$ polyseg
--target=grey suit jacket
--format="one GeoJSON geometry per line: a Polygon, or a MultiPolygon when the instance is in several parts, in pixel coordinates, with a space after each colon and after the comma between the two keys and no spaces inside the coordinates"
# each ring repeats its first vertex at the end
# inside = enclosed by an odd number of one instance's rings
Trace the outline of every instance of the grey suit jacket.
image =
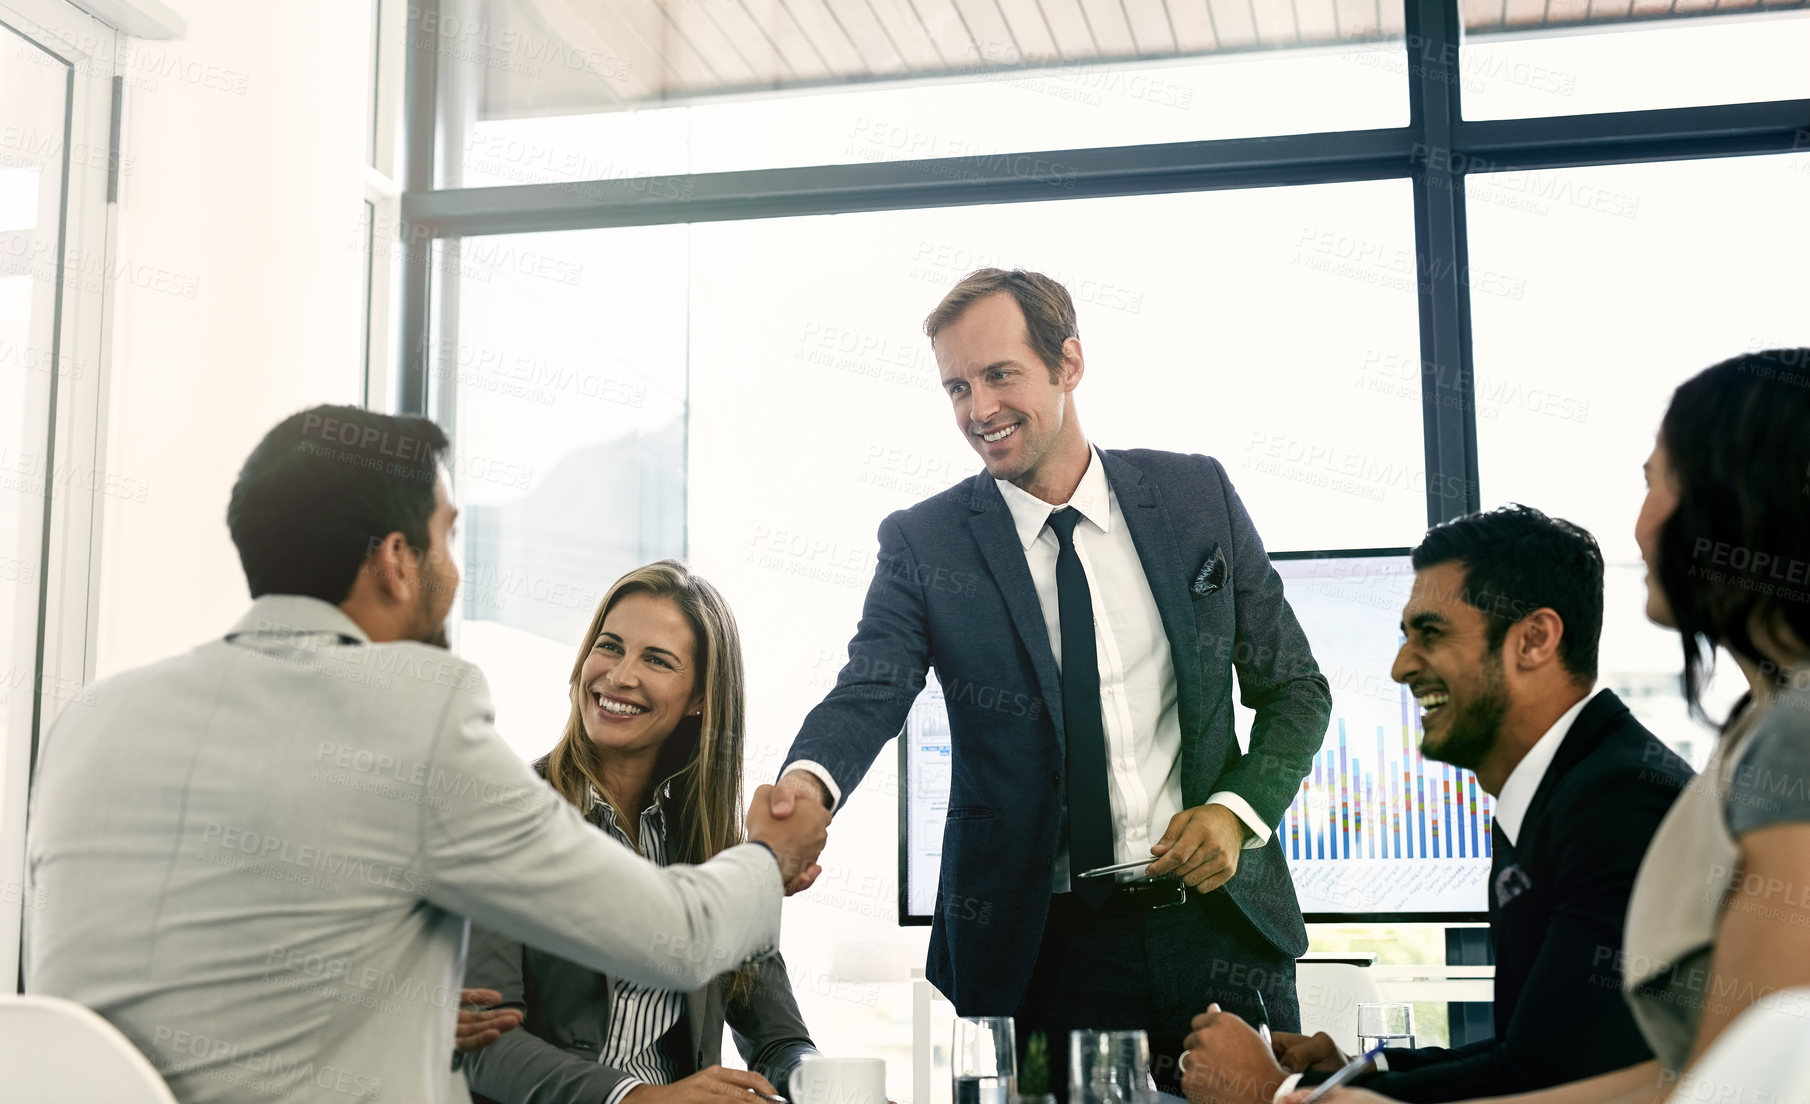
{"type": "MultiPolygon", "coordinates": [[[[1064,731],[1058,670],[1022,545],[995,481],[984,472],[887,519],[879,526],[879,561],[845,665],[833,690],[807,717],[785,761],[812,760],[830,771],[845,796],[853,791],[884,743],[898,733],[932,666],[943,689],[953,745],[951,785],[927,975],[963,1015],[1011,1015],[1026,991],[1045,922],[1063,809],[1064,731]]],[[[1238,793],[1273,828],[1287,808],[1325,735],[1331,696],[1254,526],[1216,459],[1150,450],[1101,451],[1108,481],[1120,504],[1168,639],[1177,685],[1184,804],[1195,807],[1220,789],[1238,793]],[[1235,740],[1231,689],[1236,668],[1243,702],[1256,713],[1247,754],[1235,740]]],[[[1289,957],[1306,950],[1306,933],[1278,839],[1242,853],[1238,872],[1221,890],[1251,924],[1255,936],[1289,957]]],[[[1202,928],[1192,953],[1238,963],[1247,954],[1238,934],[1202,928]]]]}
{"type": "Polygon", "coordinates": [[[467,918],[586,966],[645,984],[691,989],[777,944],[782,889],[775,859],[761,846],[734,847],[703,866],[657,868],[596,832],[495,734],[490,699],[478,669],[440,649],[413,643],[374,644],[334,605],[296,596],[264,596],[225,639],[100,682],[90,705],[67,707],[45,739],[30,811],[27,871],[42,905],[26,919],[26,989],[83,1002],[113,1023],[153,1061],[185,1104],[231,1100],[468,1101],[464,1075],[452,1071],[453,1031],[463,974],[467,918]]]}

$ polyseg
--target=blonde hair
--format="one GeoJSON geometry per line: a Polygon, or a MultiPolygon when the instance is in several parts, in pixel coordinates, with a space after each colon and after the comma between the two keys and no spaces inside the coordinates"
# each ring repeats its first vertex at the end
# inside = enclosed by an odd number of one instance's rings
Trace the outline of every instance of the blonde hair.
{"type": "MultiPolygon", "coordinates": [[[[698,864],[743,841],[743,742],[745,710],[744,670],[738,628],[727,603],[715,588],[680,561],[667,559],[633,569],[615,582],[600,602],[581,641],[569,678],[570,711],[560,740],[543,761],[546,780],[563,797],[581,810],[588,810],[591,787],[613,808],[620,824],[631,817],[624,804],[640,795],[613,793],[603,775],[596,748],[584,729],[582,671],[609,611],[623,597],[639,593],[671,601],[687,619],[695,639],[693,660],[703,689],[701,714],[683,717],[662,746],[654,784],[670,779],[677,793],[680,815],[668,827],[672,862],[698,864]]],[[[738,969],[730,987],[730,1000],[744,999],[753,989],[755,967],[738,969]]]]}

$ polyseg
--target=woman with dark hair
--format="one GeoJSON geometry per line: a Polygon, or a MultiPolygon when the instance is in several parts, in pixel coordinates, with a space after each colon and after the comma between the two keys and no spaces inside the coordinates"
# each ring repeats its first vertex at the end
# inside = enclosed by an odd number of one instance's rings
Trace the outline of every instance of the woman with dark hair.
{"type": "MultiPolygon", "coordinates": [[[[745,718],[742,654],[733,614],[717,590],[677,561],[665,560],[629,572],[610,588],[592,617],[569,676],[570,711],[562,739],[535,767],[562,796],[618,842],[661,864],[698,863],[740,842],[745,718]]],[[[774,1092],[802,1056],[814,1052],[778,956],[722,974],[705,988],[688,993],[654,990],[615,980],[474,926],[466,981],[502,993],[502,1007],[522,1009],[524,1026],[464,1060],[473,1093],[500,1104],[678,1104],[725,1093],[774,1092]],[[723,1069],[717,1063],[726,1020],[751,1072],[723,1069]]],[[[523,863],[558,861],[556,856],[523,855],[523,863]]]]}
{"type": "Polygon", "coordinates": [[[1780,349],[1737,357],[1706,370],[1677,388],[1646,466],[1649,490],[1635,530],[1648,569],[1647,616],[1679,633],[1684,655],[1684,690],[1693,713],[1702,718],[1701,684],[1718,648],[1729,653],[1750,687],[1725,722],[1708,766],[1679,798],[1649,847],[1629,906],[1623,986],[1637,1021],[1667,1075],[1683,1070],[1748,1006],[1791,986],[1810,983],[1810,379],[1806,349],[1780,349]]]}
{"type": "MultiPolygon", "coordinates": [[[[1634,532],[1648,570],[1646,612],[1650,620],[1679,632],[1684,655],[1684,689],[1692,712],[1701,718],[1703,681],[1718,648],[1733,658],[1750,688],[1724,722],[1710,761],[1675,801],[1646,851],[1629,904],[1621,962],[1624,994],[1655,1059],[1592,1079],[1497,1100],[1495,1104],[1643,1104],[1691,1096],[1691,1067],[1742,1012],[1755,1005],[1805,1017],[1800,988],[1810,984],[1810,370],[1810,349],[1781,349],[1743,355],[1703,371],[1676,389],[1645,467],[1649,489],[1634,532]]],[[[1705,1086],[1716,1100],[1753,1099],[1737,1083],[1705,1086]]],[[[1354,1089],[1332,1093],[1328,1104],[1380,1100],[1374,1094],[1354,1089]]]]}

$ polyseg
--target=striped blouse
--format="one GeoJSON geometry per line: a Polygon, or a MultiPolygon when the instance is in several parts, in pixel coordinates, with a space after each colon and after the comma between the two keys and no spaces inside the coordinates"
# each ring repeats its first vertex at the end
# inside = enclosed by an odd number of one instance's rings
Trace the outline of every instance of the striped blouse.
{"type": "MultiPolygon", "coordinates": [[[[665,1085],[679,1079],[676,1065],[658,1044],[683,1016],[686,993],[650,988],[617,979],[614,984],[608,1036],[599,1050],[598,1062],[629,1074],[614,1089],[603,1104],[618,1104],[633,1088],[646,1083],[665,1085]]],[[[664,818],[657,800],[641,814],[639,829],[641,855],[663,867],[668,860],[664,818]]],[[[633,847],[625,831],[617,822],[614,808],[592,787],[590,818],[624,845],[633,847]]]]}

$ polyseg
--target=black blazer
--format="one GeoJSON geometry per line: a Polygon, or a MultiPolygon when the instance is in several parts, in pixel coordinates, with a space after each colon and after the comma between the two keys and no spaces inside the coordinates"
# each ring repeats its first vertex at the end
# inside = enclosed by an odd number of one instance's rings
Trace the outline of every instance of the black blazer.
{"type": "MultiPolygon", "coordinates": [[[[1493,1039],[1457,1048],[1388,1049],[1389,1072],[1359,1080],[1365,1087],[1405,1102],[1447,1101],[1533,1090],[1609,1072],[1652,1058],[1622,997],[1618,963],[1628,900],[1643,855],[1662,818],[1694,772],[1636,720],[1617,696],[1604,689],[1587,703],[1564,738],[1526,813],[1519,843],[1510,849],[1500,827],[1495,828],[1490,898],[1491,933],[1496,957],[1493,1039]]],[[[1304,1085],[1322,1080],[1324,1074],[1303,1078],[1304,1085]]]]}
{"type": "MultiPolygon", "coordinates": [[[[1022,545],[995,481],[984,472],[885,520],[879,527],[879,561],[847,659],[833,690],[807,717],[785,761],[811,760],[827,768],[846,797],[855,789],[883,745],[898,733],[932,666],[943,688],[952,738],[952,779],[927,973],[961,1015],[1012,1015],[1026,990],[1047,916],[1061,813],[1064,759],[1059,673],[1022,545]]],[[[1330,714],[1331,696],[1254,526],[1217,461],[1205,456],[1132,449],[1100,452],[1106,476],[1124,514],[1168,638],[1177,682],[1183,799],[1191,808],[1219,789],[1235,791],[1272,827],[1277,824],[1320,747],[1330,714]],[[1257,712],[1247,755],[1234,737],[1231,689],[1236,666],[1244,702],[1257,712]]],[[[1242,852],[1239,871],[1223,890],[1266,942],[1293,958],[1306,950],[1305,930],[1279,842],[1273,834],[1268,845],[1242,852]]],[[[1210,931],[1203,918],[1198,954],[1241,954],[1228,933],[1210,931]]]]}

